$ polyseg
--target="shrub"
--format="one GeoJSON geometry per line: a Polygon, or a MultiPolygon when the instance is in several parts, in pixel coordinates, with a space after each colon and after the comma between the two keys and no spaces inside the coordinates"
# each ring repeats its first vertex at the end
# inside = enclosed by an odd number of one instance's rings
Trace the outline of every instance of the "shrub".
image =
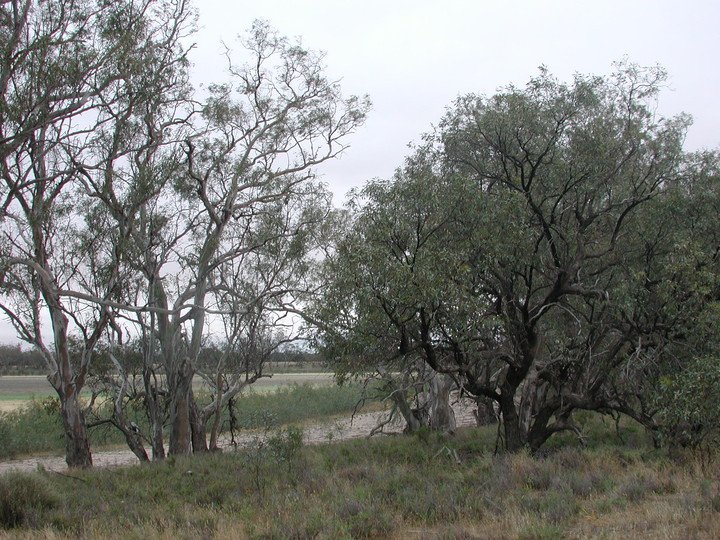
{"type": "Polygon", "coordinates": [[[12,458],[20,455],[46,451],[61,451],[64,447],[64,433],[60,417],[58,400],[53,398],[47,398],[43,400],[32,400],[22,408],[0,414],[0,458],[12,458]]]}
{"type": "Polygon", "coordinates": [[[681,371],[672,376],[661,380],[661,387],[658,398],[659,414],[661,421],[661,431],[664,442],[670,446],[678,446],[698,449],[705,444],[716,449],[720,443],[720,357],[709,356],[694,359],[681,371]]]}
{"type": "Polygon", "coordinates": [[[7,528],[13,528],[30,522],[36,513],[40,510],[54,507],[57,503],[57,499],[49,485],[43,478],[36,474],[17,472],[13,472],[0,476],[0,526],[7,528]]]}
{"type": "Polygon", "coordinates": [[[245,464],[251,475],[255,488],[260,494],[264,495],[266,483],[274,475],[280,474],[285,480],[289,479],[294,486],[297,482],[298,471],[297,465],[303,442],[303,433],[301,429],[292,426],[284,430],[279,430],[271,436],[265,438],[255,437],[247,447],[245,452],[246,460],[245,464]]]}
{"type": "MultiPolygon", "coordinates": [[[[236,428],[247,430],[273,428],[314,418],[325,417],[353,411],[361,396],[361,388],[356,385],[314,387],[309,385],[293,385],[270,393],[248,393],[237,398],[235,405],[235,413],[237,417],[236,428]]],[[[229,422],[225,422],[225,427],[229,426],[229,422]]]]}

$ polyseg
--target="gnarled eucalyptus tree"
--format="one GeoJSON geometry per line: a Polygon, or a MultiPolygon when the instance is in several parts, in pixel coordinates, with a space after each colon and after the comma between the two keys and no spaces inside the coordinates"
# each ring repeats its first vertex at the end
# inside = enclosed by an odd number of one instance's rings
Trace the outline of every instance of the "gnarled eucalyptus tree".
{"type": "Polygon", "coordinates": [[[643,266],[645,228],[639,226],[650,203],[678,182],[688,165],[682,144],[688,118],[661,119],[654,115],[654,101],[664,79],[663,71],[621,64],[610,78],[577,76],[572,84],[562,84],[544,70],[523,89],[510,87],[489,98],[472,95],[459,98],[435,131],[391,182],[371,181],[359,196],[354,225],[328,264],[330,284],[315,313],[324,329],[322,340],[338,359],[391,359],[397,367],[420,358],[438,372],[451,374],[468,394],[493,401],[502,418],[505,448],[538,448],[557,430],[577,430],[571,415],[579,409],[628,414],[650,428],[655,423],[635,382],[662,353],[667,329],[642,315],[641,299],[628,290],[629,277],[643,266]]]}

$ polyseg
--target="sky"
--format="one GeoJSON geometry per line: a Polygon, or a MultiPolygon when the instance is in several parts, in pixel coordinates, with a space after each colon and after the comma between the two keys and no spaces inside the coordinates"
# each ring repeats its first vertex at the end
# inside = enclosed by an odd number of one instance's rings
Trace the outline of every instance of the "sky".
{"type": "Polygon", "coordinates": [[[570,82],[574,73],[603,75],[612,72],[613,62],[625,59],[644,66],[662,65],[669,73],[668,88],[661,94],[658,112],[665,117],[686,111],[696,120],[685,142],[689,150],[720,147],[720,62],[720,3],[716,0],[608,0],[591,2],[583,0],[362,0],[259,0],[249,1],[199,0],[199,29],[193,54],[196,82],[222,81],[225,67],[222,42],[241,54],[236,36],[245,32],[255,19],[264,19],[282,35],[300,38],[305,48],[324,52],[328,77],[339,80],[345,94],[369,95],[374,105],[365,125],[350,138],[350,147],[338,161],[324,165],[319,172],[335,194],[335,205],[341,205],[348,190],[374,178],[387,178],[402,164],[410,143],[439,123],[445,111],[459,95],[470,93],[489,95],[510,83],[521,86],[538,73],[538,66],[545,65],[557,78],[570,82]]]}
{"type": "MultiPolygon", "coordinates": [[[[226,79],[223,42],[238,52],[237,63],[242,63],[241,48],[235,37],[247,31],[255,19],[264,19],[284,36],[300,38],[306,48],[324,52],[328,78],[339,80],[345,94],[369,95],[374,104],[367,121],[350,139],[350,147],[341,158],[322,166],[319,172],[335,194],[335,204],[341,206],[348,190],[374,178],[389,178],[410,152],[408,145],[436,125],[457,96],[469,93],[491,95],[506,84],[524,85],[544,65],[561,80],[570,81],[574,73],[603,75],[612,71],[612,63],[624,58],[641,65],[661,65],[670,73],[669,85],[660,98],[659,114],[669,116],[686,111],[696,119],[685,144],[689,150],[720,147],[720,62],[720,3],[716,0],[501,0],[362,0],[194,0],[200,14],[193,55],[195,83],[221,82],[226,79]]],[[[5,321],[0,321],[0,342],[16,343],[12,329],[5,321]]]]}

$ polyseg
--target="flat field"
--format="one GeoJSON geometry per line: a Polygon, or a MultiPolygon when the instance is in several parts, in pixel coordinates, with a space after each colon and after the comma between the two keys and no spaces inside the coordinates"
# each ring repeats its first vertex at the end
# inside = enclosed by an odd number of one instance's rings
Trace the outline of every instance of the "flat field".
{"type": "Polygon", "coordinates": [[[55,393],[45,376],[0,376],[0,412],[4,411],[13,410],[19,407],[24,403],[34,398],[42,399],[55,393]]]}
{"type": "MultiPolygon", "coordinates": [[[[49,396],[55,396],[55,393],[45,376],[0,376],[0,412],[12,410],[18,408],[31,399],[42,399],[49,396]]],[[[271,377],[264,377],[251,386],[253,391],[266,392],[275,390],[281,387],[296,384],[301,385],[305,384],[314,385],[329,385],[333,383],[333,374],[325,372],[303,372],[299,373],[281,373],[275,374],[271,377]]],[[[205,387],[201,377],[195,377],[194,388],[199,391],[205,387]]]]}

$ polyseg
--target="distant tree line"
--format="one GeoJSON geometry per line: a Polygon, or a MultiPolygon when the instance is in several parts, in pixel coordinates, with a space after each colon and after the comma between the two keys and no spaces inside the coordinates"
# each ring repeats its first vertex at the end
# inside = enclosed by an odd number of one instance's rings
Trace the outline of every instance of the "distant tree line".
{"type": "MultiPolygon", "coordinates": [[[[45,375],[47,371],[45,361],[41,353],[37,350],[24,348],[20,344],[14,345],[0,345],[0,375],[45,375]]],[[[318,353],[296,348],[289,348],[281,351],[274,351],[268,358],[268,365],[278,367],[291,364],[300,365],[316,364],[321,369],[324,365],[324,360],[318,353]]],[[[211,367],[213,358],[218,354],[220,347],[203,347],[198,357],[198,368],[207,369],[211,367]]],[[[96,364],[101,365],[99,359],[96,364]]]]}
{"type": "Polygon", "coordinates": [[[42,355],[39,351],[32,349],[25,349],[19,345],[0,345],[0,375],[33,375],[46,374],[46,367],[44,359],[42,355]]]}

